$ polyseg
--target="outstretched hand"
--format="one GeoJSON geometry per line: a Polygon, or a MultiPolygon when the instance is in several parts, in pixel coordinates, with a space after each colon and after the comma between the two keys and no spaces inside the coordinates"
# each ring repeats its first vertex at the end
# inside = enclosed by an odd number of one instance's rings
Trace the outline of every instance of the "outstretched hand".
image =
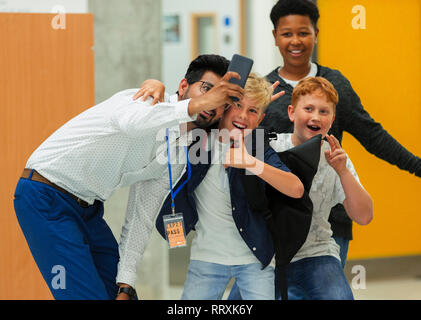
{"type": "Polygon", "coordinates": [[[190,115],[204,111],[214,110],[214,109],[228,105],[232,103],[231,97],[235,97],[240,101],[244,95],[244,89],[239,86],[239,85],[228,82],[232,78],[240,79],[240,75],[235,72],[227,72],[221,80],[215,83],[214,87],[204,94],[196,97],[192,98],[189,104],[189,113],[190,115]]]}
{"type": "Polygon", "coordinates": [[[165,87],[163,83],[157,80],[152,79],[148,79],[143,82],[139,90],[133,97],[133,100],[137,100],[137,99],[141,98],[141,101],[145,101],[148,97],[152,97],[153,98],[152,105],[154,105],[159,102],[164,102],[165,87]]]}

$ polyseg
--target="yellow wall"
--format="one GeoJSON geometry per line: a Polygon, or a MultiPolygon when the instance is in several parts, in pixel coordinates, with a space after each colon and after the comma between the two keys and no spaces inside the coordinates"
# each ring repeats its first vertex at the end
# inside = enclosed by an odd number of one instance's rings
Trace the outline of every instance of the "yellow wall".
{"type": "MultiPolygon", "coordinates": [[[[353,87],[360,97],[365,108],[376,121],[380,122],[387,131],[404,146],[414,154],[421,156],[421,5],[419,0],[358,0],[342,0],[338,1],[326,0],[318,0],[321,17],[319,27],[319,63],[339,70],[349,79],[353,87]],[[352,8],[358,4],[366,9],[366,30],[355,30],[352,25],[352,20],[359,13],[352,13],[352,8]]],[[[414,176],[371,155],[351,136],[346,134],[343,142],[344,148],[350,156],[365,187],[374,200],[374,219],[370,225],[363,227],[354,224],[354,240],[350,245],[350,258],[365,258],[399,256],[421,254],[421,179],[414,176]]]]}

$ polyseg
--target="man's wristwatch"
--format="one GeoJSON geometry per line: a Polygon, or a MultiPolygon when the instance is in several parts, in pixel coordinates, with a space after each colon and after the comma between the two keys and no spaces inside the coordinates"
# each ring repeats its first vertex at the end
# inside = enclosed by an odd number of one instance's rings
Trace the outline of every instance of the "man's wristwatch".
{"type": "Polygon", "coordinates": [[[119,295],[121,293],[125,293],[129,296],[130,300],[138,300],[137,294],[135,289],[131,287],[119,287],[118,294],[119,295]]]}

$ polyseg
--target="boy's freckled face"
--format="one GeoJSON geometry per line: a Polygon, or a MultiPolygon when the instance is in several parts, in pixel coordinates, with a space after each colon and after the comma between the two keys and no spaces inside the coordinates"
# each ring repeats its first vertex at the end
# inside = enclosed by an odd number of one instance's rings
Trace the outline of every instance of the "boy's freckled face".
{"type": "Polygon", "coordinates": [[[226,129],[230,132],[240,132],[244,135],[248,134],[249,132],[257,127],[263,119],[265,114],[262,114],[259,107],[254,103],[254,101],[245,96],[239,101],[232,103],[225,112],[220,122],[219,130],[226,129]]]}
{"type": "Polygon", "coordinates": [[[276,30],[273,31],[273,35],[275,40],[275,44],[279,49],[280,52],[283,57],[285,65],[298,66],[308,64],[311,58],[317,37],[317,32],[308,16],[300,15],[289,15],[280,18],[276,30]]]}
{"type": "Polygon", "coordinates": [[[333,102],[328,101],[325,95],[320,92],[315,92],[303,96],[298,99],[295,107],[289,106],[288,111],[290,119],[294,124],[294,131],[293,136],[294,144],[298,145],[306,141],[316,135],[321,134],[324,138],[330,129],[335,117],[334,112],[334,106],[333,102]]]}

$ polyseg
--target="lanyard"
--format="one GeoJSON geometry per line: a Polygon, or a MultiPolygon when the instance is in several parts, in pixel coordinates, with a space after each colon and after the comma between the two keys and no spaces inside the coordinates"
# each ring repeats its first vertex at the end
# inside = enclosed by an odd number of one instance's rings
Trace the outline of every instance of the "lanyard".
{"type": "Polygon", "coordinates": [[[184,147],[186,155],[188,171],[188,176],[187,180],[183,182],[175,192],[174,193],[172,182],[172,175],[171,168],[170,153],[169,134],[169,130],[167,127],[166,132],[167,153],[168,157],[168,167],[170,184],[171,198],[172,202],[171,205],[172,210],[172,214],[175,215],[175,205],[174,200],[176,196],[179,192],[186,184],[190,179],[191,177],[191,167],[189,159],[188,150],[187,146],[184,147]]]}

